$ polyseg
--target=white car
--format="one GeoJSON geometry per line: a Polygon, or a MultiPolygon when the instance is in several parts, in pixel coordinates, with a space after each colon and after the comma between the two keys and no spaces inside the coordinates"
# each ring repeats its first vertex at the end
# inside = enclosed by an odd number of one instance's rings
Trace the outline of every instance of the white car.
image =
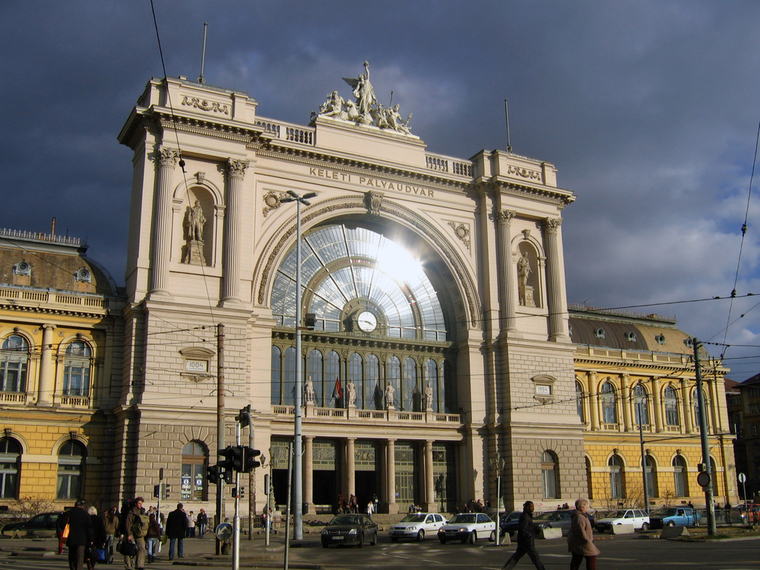
{"type": "Polygon", "coordinates": [[[438,530],[448,522],[442,515],[435,513],[415,513],[406,515],[400,522],[393,524],[389,529],[389,535],[392,541],[396,542],[400,539],[415,539],[422,542],[426,537],[435,537],[438,530]]]}
{"type": "Polygon", "coordinates": [[[646,531],[650,528],[650,521],[649,517],[645,511],[637,509],[628,509],[626,510],[619,510],[615,513],[611,513],[608,517],[595,521],[595,527],[597,531],[601,533],[612,529],[613,526],[626,524],[627,525],[633,525],[634,529],[646,531]]]}
{"type": "Polygon", "coordinates": [[[496,540],[496,522],[492,520],[489,516],[483,513],[465,513],[455,515],[450,521],[438,530],[438,537],[442,545],[451,540],[456,540],[463,543],[468,542],[475,544],[476,540],[486,538],[492,542],[496,540]]]}

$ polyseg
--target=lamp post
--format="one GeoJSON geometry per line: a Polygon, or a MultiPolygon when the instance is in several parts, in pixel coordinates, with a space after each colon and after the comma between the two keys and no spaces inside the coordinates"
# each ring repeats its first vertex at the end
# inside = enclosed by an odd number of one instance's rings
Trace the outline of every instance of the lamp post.
{"type": "Polygon", "coordinates": [[[648,517],[650,513],[647,479],[647,467],[644,443],[643,428],[643,407],[646,406],[646,396],[642,396],[637,398],[636,399],[636,404],[639,428],[641,455],[641,459],[643,482],[643,489],[645,508],[648,517]]]}
{"type": "Polygon", "coordinates": [[[301,196],[294,191],[289,190],[286,197],[281,198],[280,202],[297,202],[297,212],[296,253],[297,257],[296,270],[296,318],[295,347],[296,353],[294,409],[293,481],[294,531],[294,539],[300,541],[303,537],[303,483],[302,460],[302,411],[301,400],[303,389],[302,369],[301,328],[302,316],[301,297],[301,205],[310,206],[309,199],[317,195],[314,191],[301,196]]]}
{"type": "Polygon", "coordinates": [[[499,452],[496,457],[489,459],[489,465],[491,469],[495,469],[497,474],[497,484],[496,507],[497,538],[497,544],[501,545],[500,528],[500,499],[501,477],[501,472],[506,464],[499,452]]]}

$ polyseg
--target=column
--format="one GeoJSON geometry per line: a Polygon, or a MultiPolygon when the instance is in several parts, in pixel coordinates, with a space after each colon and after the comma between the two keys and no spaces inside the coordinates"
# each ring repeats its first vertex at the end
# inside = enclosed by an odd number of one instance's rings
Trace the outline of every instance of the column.
{"type": "Polygon", "coordinates": [[[347,501],[351,494],[356,495],[355,484],[355,438],[346,438],[346,466],[347,488],[347,495],[346,499],[347,501]]]}
{"type": "Polygon", "coordinates": [[[716,389],[718,383],[713,380],[706,380],[705,378],[704,383],[706,383],[708,388],[707,391],[710,397],[710,402],[709,409],[711,416],[711,421],[708,426],[708,433],[718,434],[722,432],[721,418],[719,402],[721,401],[716,389]]]}
{"type": "Polygon", "coordinates": [[[387,485],[386,490],[388,509],[388,514],[394,514],[398,513],[398,507],[396,502],[395,481],[395,439],[389,439],[386,444],[386,481],[387,485]]]}
{"type": "Polygon", "coordinates": [[[500,256],[499,263],[499,292],[501,307],[500,313],[502,321],[500,327],[512,331],[516,330],[516,306],[514,289],[516,284],[515,269],[512,257],[511,238],[511,221],[516,215],[516,211],[503,210],[497,213],[498,227],[498,236],[500,256]]]}
{"type": "MultiPolygon", "coordinates": [[[[632,401],[629,383],[630,378],[629,374],[626,373],[621,375],[621,400],[623,409],[624,431],[631,431],[632,425],[632,419],[631,408],[635,405],[632,401]]],[[[637,423],[639,418],[634,418],[633,423],[637,423]]]]}
{"type": "Polygon", "coordinates": [[[660,394],[660,382],[655,378],[651,378],[650,383],[652,395],[655,430],[658,433],[663,430],[663,418],[660,394]]]}
{"type": "Polygon", "coordinates": [[[688,384],[685,379],[681,379],[682,405],[680,408],[681,418],[687,434],[692,434],[694,430],[693,431],[691,416],[691,408],[688,390],[688,384]]]}
{"type": "Polygon", "coordinates": [[[308,504],[309,514],[315,514],[316,512],[314,507],[313,494],[313,436],[302,436],[304,445],[303,452],[303,501],[308,504]]]}
{"type": "Polygon", "coordinates": [[[223,257],[223,281],[222,304],[235,304],[240,302],[240,238],[244,225],[244,212],[242,206],[243,181],[246,168],[250,165],[248,161],[233,159],[229,159],[227,168],[226,207],[224,230],[223,257]]]}
{"type": "Polygon", "coordinates": [[[179,158],[179,152],[173,149],[162,147],[159,152],[158,162],[159,162],[154,208],[155,215],[153,221],[151,249],[151,268],[149,292],[153,294],[168,295],[167,281],[169,266],[171,239],[171,221],[172,181],[174,168],[179,158]]]}
{"type": "Polygon", "coordinates": [[[568,335],[566,326],[567,318],[567,310],[563,285],[563,276],[564,266],[562,256],[562,249],[559,234],[562,219],[545,219],[544,224],[544,232],[547,263],[547,294],[549,314],[549,340],[568,340],[568,335]]]}
{"type": "Polygon", "coordinates": [[[596,372],[588,372],[589,398],[589,405],[588,405],[591,427],[592,431],[597,431],[599,428],[599,409],[597,389],[596,372]]]}
{"type": "Polygon", "coordinates": [[[40,364],[40,371],[37,404],[39,406],[52,406],[54,399],[55,381],[52,354],[53,330],[57,327],[54,325],[44,324],[42,327],[42,340],[40,364]]]}
{"type": "Polygon", "coordinates": [[[424,476],[425,486],[424,490],[425,504],[423,508],[429,512],[437,512],[434,488],[433,459],[433,440],[426,440],[424,444],[424,459],[425,463],[424,476]]]}

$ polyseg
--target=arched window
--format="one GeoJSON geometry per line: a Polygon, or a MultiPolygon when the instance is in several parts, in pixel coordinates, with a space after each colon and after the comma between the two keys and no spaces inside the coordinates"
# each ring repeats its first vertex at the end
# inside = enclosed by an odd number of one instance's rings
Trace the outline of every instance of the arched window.
{"type": "Polygon", "coordinates": [[[602,412],[603,418],[603,422],[607,424],[614,424],[618,423],[616,405],[616,393],[614,385],[610,382],[605,382],[601,390],[602,412]]]}
{"type": "Polygon", "coordinates": [[[592,474],[590,458],[585,457],[585,462],[587,482],[587,493],[590,500],[594,499],[592,474]]]}
{"type": "Polygon", "coordinates": [[[582,385],[576,380],[575,390],[576,394],[576,407],[577,413],[580,419],[581,423],[585,423],[584,406],[584,398],[582,385]]]}
{"type": "Polygon", "coordinates": [[[557,483],[558,479],[558,468],[556,455],[551,451],[546,451],[542,452],[541,462],[543,493],[543,498],[558,498],[558,487],[557,483]]]}
{"type": "Polygon", "coordinates": [[[398,408],[401,401],[402,401],[401,390],[401,364],[399,358],[395,356],[391,356],[388,360],[387,367],[387,383],[393,386],[394,390],[394,407],[398,408]]]}
{"type": "Polygon", "coordinates": [[[20,444],[14,438],[7,438],[0,439],[0,499],[18,499],[18,493],[20,462],[22,449],[20,444]]]}
{"type": "Polygon", "coordinates": [[[404,379],[402,409],[408,411],[419,411],[419,402],[420,398],[419,391],[417,387],[417,366],[415,360],[409,356],[404,362],[404,379]]]}
{"type": "Polygon", "coordinates": [[[688,497],[688,490],[686,474],[687,474],[686,463],[683,457],[678,455],[673,458],[672,464],[674,471],[674,488],[676,497],[688,497]]]}
{"type": "MultiPolygon", "coordinates": [[[[701,418],[699,408],[699,397],[696,388],[693,393],[693,403],[695,424],[694,424],[696,428],[701,430],[701,418]]],[[[705,419],[706,428],[709,434],[710,428],[710,418],[709,414],[706,414],[705,419]]],[[[709,410],[709,402],[706,394],[703,390],[705,409],[709,410]]]]}
{"type": "Polygon", "coordinates": [[[22,335],[12,334],[4,340],[0,349],[0,391],[7,392],[25,392],[27,381],[27,368],[29,357],[29,346],[27,341],[22,335]]]}
{"type": "Polygon", "coordinates": [[[358,353],[352,353],[349,357],[348,366],[349,380],[354,382],[356,391],[356,399],[355,404],[356,408],[361,409],[365,408],[364,392],[363,363],[362,358],[358,353]]]}
{"type": "Polygon", "coordinates": [[[679,420],[677,394],[675,390],[672,386],[668,386],[664,391],[664,401],[666,425],[671,426],[679,426],[680,424],[679,420]]]}
{"type": "Polygon", "coordinates": [[[309,352],[308,359],[308,376],[311,376],[313,384],[313,388],[315,393],[315,406],[322,406],[325,401],[325,391],[323,371],[323,362],[322,353],[316,349],[309,352]]]}
{"type": "Polygon", "coordinates": [[[656,467],[654,459],[648,455],[645,458],[645,479],[648,497],[650,498],[657,497],[656,472],[656,467]]]}
{"type": "Polygon", "coordinates": [[[624,466],[621,457],[617,455],[614,455],[609,458],[608,464],[610,471],[610,498],[617,499],[621,499],[625,497],[624,482],[623,476],[624,474],[624,466]]]}
{"type": "Polygon", "coordinates": [[[184,501],[202,501],[207,499],[206,470],[208,464],[207,459],[208,453],[205,445],[196,441],[191,441],[184,446],[182,452],[182,468],[180,498],[184,501]]]}
{"type": "Polygon", "coordinates": [[[366,358],[365,373],[365,383],[367,392],[367,408],[372,409],[379,410],[383,409],[382,400],[383,392],[379,384],[379,360],[377,356],[373,354],[369,354],[366,358]]]}
{"type": "Polygon", "coordinates": [[[279,348],[275,346],[271,346],[271,403],[275,405],[282,404],[282,381],[281,377],[282,367],[281,352],[279,348]]]}
{"type": "Polygon", "coordinates": [[[635,413],[634,416],[634,421],[636,425],[649,425],[649,419],[647,401],[647,393],[645,389],[641,384],[637,384],[634,388],[632,392],[635,413]]]}
{"type": "Polygon", "coordinates": [[[86,455],[86,449],[80,442],[71,440],[65,443],[61,446],[58,455],[58,470],[57,499],[75,499],[82,496],[84,475],[84,462],[86,455]]]}
{"type": "Polygon", "coordinates": [[[433,411],[438,412],[439,410],[439,393],[438,370],[437,363],[431,359],[425,361],[426,381],[432,388],[432,401],[430,405],[433,411]]]}
{"type": "Polygon", "coordinates": [[[284,352],[284,367],[283,384],[282,403],[286,405],[294,405],[295,401],[295,386],[296,364],[296,352],[294,347],[287,347],[284,352]]]}
{"type": "Polygon", "coordinates": [[[70,343],[66,348],[65,355],[63,385],[62,392],[64,396],[72,396],[85,397],[89,396],[91,357],[91,350],[89,345],[83,341],[78,340],[70,343]]]}
{"type": "MultiPolygon", "coordinates": [[[[326,393],[330,390],[329,400],[326,400],[325,406],[332,407],[342,407],[342,399],[338,393],[337,389],[340,376],[340,358],[337,352],[331,351],[325,356],[325,377],[326,393]]],[[[342,393],[342,384],[341,391],[342,393]]]]}

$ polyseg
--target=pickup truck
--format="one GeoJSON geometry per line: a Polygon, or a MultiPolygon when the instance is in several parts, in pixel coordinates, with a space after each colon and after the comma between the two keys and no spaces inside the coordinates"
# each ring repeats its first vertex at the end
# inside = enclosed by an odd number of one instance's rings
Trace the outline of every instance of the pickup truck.
{"type": "Polygon", "coordinates": [[[688,507],[667,507],[650,516],[650,525],[652,529],[662,528],[666,526],[682,526],[687,527],[698,526],[701,521],[701,515],[695,509],[688,507]]]}

